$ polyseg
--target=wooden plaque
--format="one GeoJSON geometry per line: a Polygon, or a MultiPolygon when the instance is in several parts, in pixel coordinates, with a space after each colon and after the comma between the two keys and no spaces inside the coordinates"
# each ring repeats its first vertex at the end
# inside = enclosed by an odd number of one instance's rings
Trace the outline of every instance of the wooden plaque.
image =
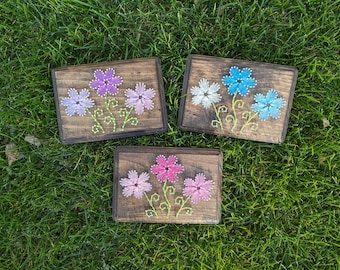
{"type": "Polygon", "coordinates": [[[159,58],[145,58],[140,59],[110,62],[57,68],[52,70],[52,75],[61,141],[66,144],[84,142],[95,141],[163,132],[167,130],[167,118],[163,83],[159,58]]]}
{"type": "Polygon", "coordinates": [[[223,160],[222,155],[218,149],[180,148],[145,147],[118,147],[115,152],[113,188],[113,219],[122,222],[172,223],[213,224],[219,223],[221,214],[221,198],[222,164],[223,160]]]}
{"type": "Polygon", "coordinates": [[[293,67],[280,65],[197,55],[190,55],[187,60],[182,96],[180,106],[178,123],[181,129],[191,131],[200,132],[271,143],[282,143],[285,137],[297,78],[297,70],[293,67]]]}

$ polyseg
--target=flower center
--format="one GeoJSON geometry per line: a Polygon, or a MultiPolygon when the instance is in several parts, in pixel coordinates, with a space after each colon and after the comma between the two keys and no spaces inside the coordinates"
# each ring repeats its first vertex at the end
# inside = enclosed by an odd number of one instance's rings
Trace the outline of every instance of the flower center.
{"type": "Polygon", "coordinates": [[[195,188],[199,191],[201,188],[202,187],[197,187],[195,188]]]}
{"type": "Polygon", "coordinates": [[[165,166],[164,169],[165,171],[169,171],[169,167],[167,166],[165,166]]]}
{"type": "Polygon", "coordinates": [[[138,95],[140,96],[137,98],[141,100],[143,97],[142,95],[138,95]]]}
{"type": "Polygon", "coordinates": [[[242,80],[241,79],[237,79],[236,83],[237,82],[239,84],[243,83],[242,82],[242,80]]]}
{"type": "Polygon", "coordinates": [[[138,187],[138,184],[136,183],[133,185],[136,187],[138,187]]]}

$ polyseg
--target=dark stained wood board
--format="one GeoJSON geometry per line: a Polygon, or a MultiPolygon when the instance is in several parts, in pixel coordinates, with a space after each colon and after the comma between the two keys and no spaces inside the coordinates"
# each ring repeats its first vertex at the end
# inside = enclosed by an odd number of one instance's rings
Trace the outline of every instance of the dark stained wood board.
{"type": "Polygon", "coordinates": [[[273,143],[281,143],[285,140],[297,77],[297,68],[288,66],[232,59],[198,55],[189,55],[187,59],[185,75],[183,86],[182,97],[180,104],[178,124],[182,130],[207,133],[250,140],[273,143]],[[219,91],[214,91],[215,87],[219,91]]]}
{"type": "Polygon", "coordinates": [[[221,152],[217,149],[196,148],[140,147],[128,146],[126,147],[117,147],[115,151],[114,164],[113,195],[113,220],[121,222],[169,223],[196,224],[215,224],[219,223],[221,215],[221,194],[222,168],[223,158],[221,152]],[[124,191],[127,187],[125,180],[128,182],[137,177],[145,176],[145,172],[149,177],[147,181],[152,185],[152,190],[147,189],[140,197],[134,193],[124,195],[124,191]],[[165,165],[163,161],[169,162],[169,167],[171,171],[176,178],[164,178],[161,174],[164,170],[159,172],[156,169],[165,165]],[[196,193],[189,193],[183,194],[184,191],[188,192],[188,189],[193,182],[202,184],[197,184],[197,189],[210,194],[209,198],[196,193]],[[182,166],[182,171],[178,173],[178,169],[170,165],[182,166]],[[131,171],[136,171],[131,175],[131,171]],[[189,177],[192,181],[187,181],[189,177]]]}
{"type": "Polygon", "coordinates": [[[163,81],[160,62],[158,58],[140,58],[142,59],[126,60],[109,62],[74,66],[61,67],[52,70],[52,77],[54,90],[60,137],[61,141],[66,144],[114,139],[122,137],[137,136],[162,132],[167,131],[167,117],[165,101],[163,81]],[[141,87],[140,83],[144,84],[144,93],[152,88],[154,92],[154,96],[149,98],[147,107],[143,105],[144,111],[137,113],[135,103],[127,106],[125,102],[129,99],[125,94],[128,88],[136,92],[137,85],[141,87]],[[100,69],[103,74],[108,76],[113,79],[122,78],[121,85],[115,85],[118,89],[118,93],[112,94],[107,90],[104,96],[97,93],[98,88],[94,88],[90,86],[91,81],[95,80],[104,79],[95,77],[95,72],[100,69]],[[84,100],[84,96],[81,95],[82,89],[86,88],[89,94],[85,98],[87,103],[81,103],[86,110],[86,114],[82,116],[78,114],[78,109],[72,116],[65,111],[70,108],[63,103],[65,99],[69,102],[70,100],[69,90],[74,88],[80,97],[84,100]],[[88,99],[93,100],[92,107],[88,108],[88,99]],[[114,69],[114,74],[110,77],[107,71],[114,69]],[[153,104],[150,105],[150,99],[153,104]]]}

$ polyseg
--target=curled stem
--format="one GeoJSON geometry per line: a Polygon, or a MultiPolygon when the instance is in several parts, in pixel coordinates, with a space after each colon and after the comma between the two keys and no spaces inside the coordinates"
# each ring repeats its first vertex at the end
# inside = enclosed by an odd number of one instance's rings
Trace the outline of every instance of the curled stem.
{"type": "Polygon", "coordinates": [[[100,118],[103,114],[103,110],[101,109],[96,109],[92,114],[91,111],[88,109],[85,110],[90,114],[92,118],[95,122],[95,123],[92,127],[92,132],[94,133],[98,133],[100,130],[103,133],[105,133],[105,131],[103,127],[100,123],[98,119],[99,116],[100,118]]]}
{"type": "Polygon", "coordinates": [[[215,104],[216,103],[212,103],[212,105],[214,109],[217,120],[215,119],[211,121],[211,123],[212,127],[216,128],[220,127],[221,129],[222,131],[223,129],[223,123],[221,119],[220,114],[222,112],[227,112],[227,107],[224,105],[217,108],[215,104]]]}
{"type": "Polygon", "coordinates": [[[169,193],[171,195],[175,194],[175,188],[172,186],[167,186],[167,180],[165,180],[165,181],[162,188],[165,201],[160,204],[160,208],[163,212],[166,208],[167,212],[167,218],[169,218],[171,211],[171,207],[172,207],[167,194],[169,193]]]}
{"type": "Polygon", "coordinates": [[[149,198],[146,193],[145,190],[143,193],[145,196],[148,202],[152,209],[145,210],[146,215],[150,218],[150,217],[154,216],[158,218],[158,214],[156,209],[153,204],[153,202],[158,202],[159,200],[159,195],[156,193],[155,193],[149,198]]]}
{"type": "Polygon", "coordinates": [[[107,93],[104,98],[106,110],[108,111],[109,115],[109,116],[104,119],[106,120],[105,122],[106,124],[113,123],[113,132],[117,131],[116,130],[116,119],[110,107],[112,106],[112,108],[117,107],[118,105],[118,100],[114,98],[109,100],[108,95],[107,93]]]}
{"type": "Polygon", "coordinates": [[[121,128],[124,132],[127,123],[129,122],[132,124],[130,125],[136,126],[138,123],[138,119],[135,117],[129,117],[133,110],[135,106],[133,106],[129,109],[131,110],[127,110],[127,108],[121,108],[119,112],[121,117],[124,117],[124,121],[122,126],[121,128]]]}
{"type": "Polygon", "coordinates": [[[192,196],[188,196],[185,200],[182,196],[177,196],[175,200],[175,204],[179,204],[180,206],[180,207],[176,214],[176,218],[178,218],[178,217],[180,213],[180,212],[185,210],[187,215],[191,215],[192,213],[192,208],[188,206],[186,207],[184,207],[185,205],[191,197],[192,196]]]}
{"type": "Polygon", "coordinates": [[[233,125],[231,129],[232,132],[236,127],[238,123],[237,115],[236,111],[236,107],[239,108],[243,108],[244,104],[244,102],[243,101],[239,99],[239,100],[236,99],[237,93],[235,93],[232,100],[232,115],[227,115],[225,119],[227,123],[232,122],[233,124],[233,125]]]}
{"type": "Polygon", "coordinates": [[[245,111],[247,112],[243,112],[242,117],[242,118],[246,119],[246,121],[243,125],[240,131],[242,134],[244,129],[247,126],[251,125],[251,129],[252,131],[256,131],[258,127],[258,124],[254,122],[251,122],[251,120],[255,118],[258,114],[258,112],[257,112],[252,115],[251,112],[245,111]]]}

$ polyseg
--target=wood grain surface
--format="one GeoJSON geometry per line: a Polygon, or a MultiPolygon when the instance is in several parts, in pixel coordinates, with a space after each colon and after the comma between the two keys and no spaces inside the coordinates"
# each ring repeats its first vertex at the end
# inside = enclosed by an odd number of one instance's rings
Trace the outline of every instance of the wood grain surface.
{"type": "Polygon", "coordinates": [[[178,124],[181,129],[190,131],[201,132],[225,136],[272,143],[282,143],[285,137],[297,78],[297,71],[294,67],[240,60],[197,55],[190,55],[187,59],[186,69],[180,106],[178,124]],[[238,96],[238,99],[243,101],[242,107],[234,106],[238,116],[238,120],[237,124],[233,129],[233,123],[225,121],[228,114],[232,114],[232,102],[233,96],[228,93],[228,87],[222,84],[222,80],[223,76],[229,76],[229,71],[232,66],[236,66],[241,69],[248,68],[252,69],[252,75],[257,81],[257,85],[253,88],[249,88],[249,94],[245,97],[238,96]],[[244,117],[245,113],[250,111],[251,106],[254,102],[254,98],[256,94],[261,94],[266,95],[269,89],[274,89],[278,92],[278,97],[285,99],[286,103],[281,110],[281,115],[277,120],[269,117],[265,122],[255,117],[251,120],[257,123],[257,127],[254,131],[249,124],[242,129],[246,121],[244,117]],[[221,121],[223,121],[223,128],[216,128],[211,125],[211,121],[216,118],[215,113],[213,108],[206,109],[202,106],[192,104],[193,95],[190,90],[193,86],[198,86],[201,78],[207,79],[211,83],[215,82],[219,84],[220,88],[219,92],[223,98],[216,105],[217,110],[221,105],[228,109],[228,112],[220,113],[221,121]]]}
{"type": "Polygon", "coordinates": [[[66,144],[83,142],[96,141],[132,136],[137,136],[167,131],[167,117],[165,103],[163,80],[161,70],[159,58],[143,58],[141,59],[129,60],[83,65],[63,67],[52,70],[52,75],[60,136],[61,141],[66,144]],[[104,98],[96,94],[96,90],[89,88],[89,82],[94,79],[94,71],[98,69],[105,71],[108,68],[113,68],[116,75],[123,78],[123,82],[119,87],[119,91],[117,95],[108,97],[118,100],[118,106],[114,108],[114,112],[117,122],[117,126],[116,131],[113,131],[112,125],[105,124],[104,117],[97,117],[105,131],[94,133],[91,128],[95,123],[89,112],[84,116],[66,116],[65,107],[61,105],[61,99],[68,96],[68,89],[73,88],[79,90],[86,88],[91,92],[90,98],[94,100],[95,104],[95,108],[102,108],[105,114],[105,103],[104,98]],[[154,107],[152,110],[145,110],[140,116],[133,112],[131,113],[131,117],[138,117],[138,124],[134,126],[128,122],[122,131],[124,117],[119,116],[119,109],[125,106],[126,97],[124,94],[125,90],[129,88],[135,90],[136,83],[143,82],[147,88],[153,88],[157,94],[153,97],[154,107]]]}
{"type": "Polygon", "coordinates": [[[114,181],[113,196],[113,219],[117,221],[126,222],[168,223],[216,224],[220,221],[221,211],[221,196],[222,164],[223,160],[222,155],[219,150],[215,149],[181,148],[141,147],[118,147],[115,152],[114,167],[114,181]],[[176,190],[174,195],[167,195],[172,206],[170,216],[165,209],[163,212],[160,208],[160,203],[164,198],[162,189],[163,185],[150,170],[151,165],[156,164],[156,157],[163,154],[166,158],[172,155],[178,156],[178,163],[184,166],[184,172],[178,175],[178,181],[171,183],[168,181],[167,185],[173,186],[176,190]],[[160,194],[160,199],[154,205],[158,213],[157,217],[154,216],[148,217],[145,212],[150,206],[146,198],[138,199],[133,196],[127,197],[123,196],[122,191],[122,187],[119,183],[120,179],[126,178],[130,170],[135,170],[140,174],[147,171],[151,177],[149,181],[152,185],[152,189],[148,194],[149,198],[154,193],[160,194]],[[213,180],[215,184],[211,192],[211,198],[207,201],[200,200],[196,205],[189,200],[186,205],[192,208],[192,214],[188,215],[184,210],[176,217],[179,207],[175,202],[176,197],[183,196],[182,192],[184,185],[184,179],[189,178],[194,179],[198,173],[204,173],[207,180],[213,180]]]}

